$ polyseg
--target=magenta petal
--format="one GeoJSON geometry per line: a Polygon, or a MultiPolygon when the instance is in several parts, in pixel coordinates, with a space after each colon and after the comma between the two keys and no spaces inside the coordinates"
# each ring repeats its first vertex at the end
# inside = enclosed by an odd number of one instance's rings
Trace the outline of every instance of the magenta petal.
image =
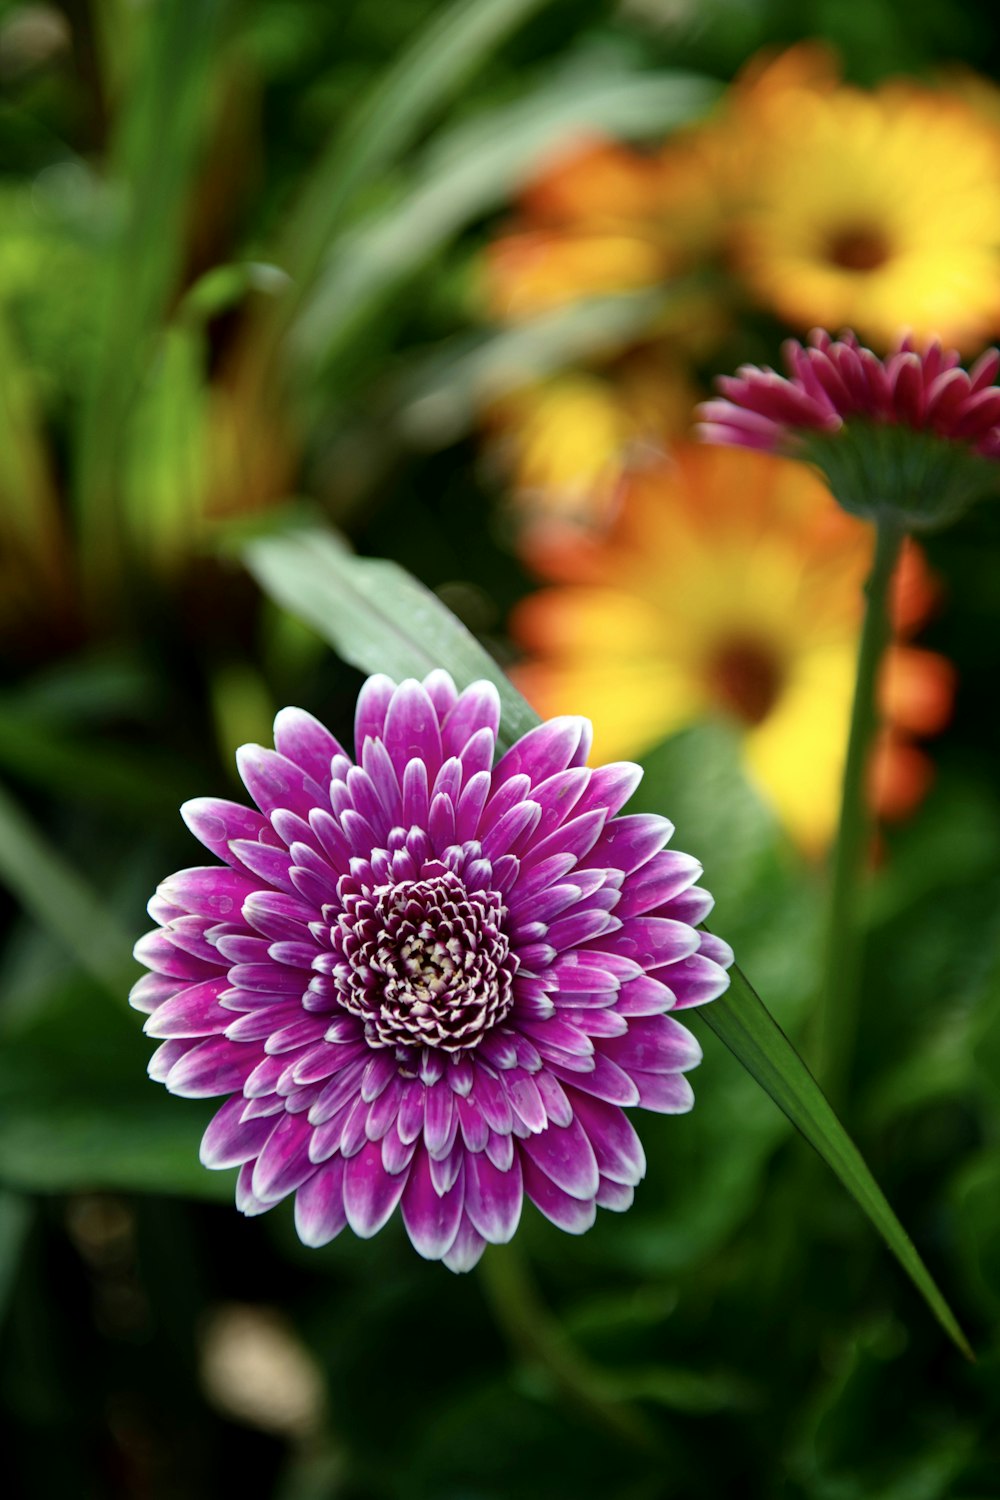
{"type": "Polygon", "coordinates": [[[642,1107],[659,1113],[672,1114],[686,1113],[692,1108],[694,1101],[693,1089],[683,1073],[661,1074],[633,1071],[632,1077],[639,1091],[639,1101],[642,1107]]]}
{"type": "Polygon", "coordinates": [[[187,912],[221,921],[238,917],[244,901],[260,886],[255,876],[246,872],[223,866],[209,866],[184,869],[162,881],[157,889],[159,896],[187,912]]]}
{"type": "Polygon", "coordinates": [[[549,1179],[572,1197],[582,1200],[593,1198],[598,1188],[599,1174],[597,1161],[590,1140],[576,1117],[566,1128],[551,1124],[544,1131],[526,1138],[522,1143],[521,1149],[549,1179]]]}
{"type": "Polygon", "coordinates": [[[655,977],[662,977],[677,996],[676,1010],[703,1004],[715,999],[727,989],[730,983],[729,974],[710,958],[701,953],[697,953],[660,971],[655,977]]]}
{"type": "Polygon", "coordinates": [[[630,873],[643,865],[667,843],[673,832],[673,826],[667,819],[655,814],[631,814],[609,820],[587,857],[587,866],[606,865],[630,873]]]}
{"type": "Polygon", "coordinates": [[[150,1014],[184,988],[184,981],[175,979],[169,976],[153,972],[145,974],[132,986],[129,996],[129,1004],[136,1010],[143,1013],[150,1014]]]}
{"type": "Polygon", "coordinates": [[[456,1236],[448,1252],[441,1257],[445,1265],[451,1270],[458,1273],[467,1272],[477,1264],[486,1246],[486,1241],[473,1226],[467,1216],[463,1214],[456,1236]]]}
{"type": "Polygon", "coordinates": [[[159,1006],[148,1018],[143,1029],[148,1036],[165,1039],[172,1037],[201,1037],[223,1032],[232,1020],[232,1014],[219,1005],[219,997],[229,986],[228,978],[223,975],[186,988],[159,1006]]]}
{"type": "Polygon", "coordinates": [[[258,1055],[253,1047],[232,1042],[220,1036],[198,1043],[175,1062],[165,1080],[166,1086],[170,1092],[189,1098],[208,1097],[239,1091],[258,1061],[258,1055]]]}
{"type": "Polygon", "coordinates": [[[276,750],[284,757],[298,766],[324,790],[330,782],[331,764],[334,757],[345,754],[343,748],[331,733],[312,715],[298,708],[286,707],[277,714],[274,723],[274,742],[276,750]]]}
{"type": "Polygon", "coordinates": [[[633,1186],[641,1180],[646,1170],[646,1158],[639,1138],[633,1126],[621,1109],[570,1088],[570,1095],[576,1117],[580,1122],[592,1145],[602,1177],[633,1186]]]}
{"type": "Polygon", "coordinates": [[[384,738],[384,729],[386,714],[396,689],[396,684],[384,674],[377,674],[367,679],[359,694],[355,717],[355,742],[357,759],[361,761],[363,744],[367,738],[384,738]]]}
{"type": "Polygon", "coordinates": [[[510,1170],[500,1171],[484,1153],[465,1155],[465,1208],[471,1222],[489,1243],[506,1243],[513,1237],[520,1219],[522,1200],[522,1177],[519,1157],[515,1155],[510,1170]]]}
{"type": "Polygon", "coordinates": [[[683,1071],[697,1066],[702,1057],[700,1045],[692,1034],[671,1016],[662,1015],[635,1019],[631,1022],[625,1035],[606,1039],[602,1043],[602,1052],[626,1071],[665,1072],[683,1071]]]}
{"type": "Polygon", "coordinates": [[[661,850],[627,880],[622,889],[620,900],[615,909],[621,919],[635,915],[641,915],[665,904],[695,883],[702,873],[701,863],[689,855],[673,850],[661,850]]]}
{"type": "Polygon", "coordinates": [[[661,965],[674,964],[698,952],[699,936],[696,930],[686,923],[659,917],[640,916],[630,918],[612,935],[602,940],[602,946],[629,959],[644,970],[654,969],[661,965]]]}
{"type": "Polygon", "coordinates": [[[626,1211],[634,1203],[635,1191],[633,1186],[621,1183],[602,1177],[596,1200],[597,1206],[617,1212],[626,1211]]]}
{"type": "Polygon", "coordinates": [[[255,1158],[263,1147],[274,1128],[275,1120],[269,1117],[242,1119],[246,1101],[241,1095],[235,1095],[224,1104],[212,1119],[202,1138],[199,1155],[203,1166],[216,1170],[238,1166],[255,1158]]]}
{"type": "MultiPolygon", "coordinates": [[[[441,729],[444,756],[457,755],[461,757],[468,744],[478,736],[479,747],[491,746],[499,729],[500,715],[500,703],[498,691],[493,683],[481,680],[472,684],[462,692],[444,720],[441,729]]],[[[492,748],[490,748],[486,767],[492,764],[492,748]]],[[[477,764],[469,769],[482,769],[477,755],[477,764]]]]}
{"type": "Polygon", "coordinates": [[[526,773],[532,786],[573,764],[575,755],[588,728],[586,721],[578,717],[563,716],[549,720],[528,732],[501,757],[494,771],[494,784],[500,785],[514,775],[526,773]]]}
{"type": "Polygon", "coordinates": [[[387,1173],[383,1165],[380,1146],[376,1142],[366,1141],[359,1151],[348,1160],[344,1176],[344,1205],[348,1222],[355,1233],[362,1238],[370,1238],[385,1225],[399,1201],[405,1187],[408,1175],[406,1171],[393,1175],[387,1173]]]}
{"type": "Polygon", "coordinates": [[[221,960],[213,963],[194,956],[171,942],[168,931],[157,929],[145,935],[135,944],[133,952],[136,960],[159,973],[183,981],[193,983],[215,977],[223,966],[221,960]]]}
{"type": "Polygon", "coordinates": [[[404,1223],[411,1242],[420,1255],[429,1260],[439,1260],[452,1248],[462,1220],[465,1190],[464,1170],[460,1169],[452,1186],[442,1194],[437,1193],[432,1180],[429,1159],[423,1149],[418,1148],[412,1163],[402,1198],[401,1210],[404,1223]]]}
{"type": "Polygon", "coordinates": [[[286,1114],[280,1116],[258,1157],[253,1171],[252,1192],[262,1202],[277,1202],[303,1183],[315,1171],[308,1150],[312,1129],[305,1114],[286,1114]]]}
{"type": "Polygon", "coordinates": [[[544,1215],[558,1227],[571,1234],[581,1234],[593,1226],[596,1216],[596,1207],[593,1199],[579,1199],[564,1192],[542,1171],[536,1166],[530,1156],[521,1154],[524,1192],[544,1215]]]}
{"type": "Polygon", "coordinates": [[[343,1199],[343,1182],[346,1163],[342,1157],[337,1156],[318,1168],[298,1189],[295,1196],[295,1226],[301,1242],[310,1247],[319,1247],[328,1243],[339,1234],[347,1222],[343,1199]]]}
{"type": "Polygon", "coordinates": [[[435,669],[423,679],[423,685],[435,709],[439,722],[443,722],[457,701],[458,694],[454,681],[449,673],[443,669],[435,669]]]}
{"type": "Polygon", "coordinates": [[[440,726],[432,703],[422,684],[409,678],[397,687],[391,698],[386,716],[383,738],[397,774],[402,775],[408,763],[414,759],[423,763],[431,780],[436,774],[443,758],[440,726]]]}
{"type": "Polygon", "coordinates": [[[576,812],[581,813],[596,808],[604,809],[610,815],[616,814],[632,796],[642,779],[643,771],[641,767],[631,762],[616,762],[597,768],[591,772],[586,790],[581,797],[576,812]]]}
{"type": "Polygon", "coordinates": [[[210,797],[203,797],[186,801],[180,809],[181,815],[190,830],[211,853],[230,864],[238,863],[232,856],[230,845],[234,839],[247,839],[256,841],[261,833],[268,830],[268,822],[258,810],[228,801],[210,797]]]}
{"type": "Polygon", "coordinates": [[[592,1070],[584,1074],[557,1069],[564,1082],[572,1085],[579,1090],[614,1105],[631,1106],[640,1103],[639,1090],[631,1076],[602,1052],[597,1052],[594,1057],[592,1070]]]}

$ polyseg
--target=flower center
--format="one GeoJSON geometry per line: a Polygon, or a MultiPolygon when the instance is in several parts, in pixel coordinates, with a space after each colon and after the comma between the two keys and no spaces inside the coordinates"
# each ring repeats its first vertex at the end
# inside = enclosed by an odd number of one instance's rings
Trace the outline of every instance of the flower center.
{"type": "Polygon", "coordinates": [[[891,247],[884,233],[876,226],[860,223],[846,226],[832,233],[827,241],[826,258],[833,264],[845,270],[863,272],[876,270],[890,259],[891,247]]]}
{"type": "Polygon", "coordinates": [[[507,912],[497,892],[467,891],[460,877],[435,861],[424,868],[423,878],[352,890],[349,878],[343,882],[343,907],[330,933],[338,962],[333,974],[338,998],[345,1009],[364,1020],[366,1039],[372,1047],[396,1047],[405,1056],[411,1048],[431,1047],[452,1053],[472,1048],[509,1012],[513,998],[513,978],[519,964],[501,924],[507,912]]]}
{"type": "Polygon", "coordinates": [[[774,651],[762,643],[748,638],[734,638],[722,644],[708,662],[708,679],[711,693],[721,707],[747,725],[754,726],[762,722],[772,710],[779,696],[783,683],[783,671],[774,651]]]}

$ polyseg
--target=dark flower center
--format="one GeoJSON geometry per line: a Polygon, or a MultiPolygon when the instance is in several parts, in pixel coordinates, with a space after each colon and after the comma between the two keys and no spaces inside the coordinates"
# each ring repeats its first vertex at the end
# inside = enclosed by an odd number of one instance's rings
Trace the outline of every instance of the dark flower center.
{"type": "Polygon", "coordinates": [[[330,933],[338,962],[333,974],[338,999],[345,1009],[364,1020],[366,1038],[372,1047],[394,1047],[407,1057],[411,1048],[431,1047],[452,1053],[472,1048],[509,1012],[513,998],[513,978],[519,964],[502,926],[506,910],[499,895],[491,891],[468,891],[459,876],[436,862],[418,879],[353,890],[347,881],[341,911],[330,933]]]}
{"type": "Polygon", "coordinates": [[[833,264],[845,270],[864,272],[878,269],[890,259],[891,247],[884,233],[876,227],[864,224],[848,225],[832,233],[827,242],[826,257],[833,264]]]}
{"type": "Polygon", "coordinates": [[[759,641],[737,638],[721,644],[708,663],[708,678],[711,692],[722,709],[749,726],[758,725],[769,715],[780,694],[783,683],[783,671],[774,651],[759,641]]]}

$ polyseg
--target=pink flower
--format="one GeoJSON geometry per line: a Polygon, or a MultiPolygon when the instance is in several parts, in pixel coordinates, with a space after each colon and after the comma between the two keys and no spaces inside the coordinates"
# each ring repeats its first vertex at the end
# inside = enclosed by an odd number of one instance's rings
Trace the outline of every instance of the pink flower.
{"type": "Polygon", "coordinates": [[[698,926],[712,908],[696,859],[664,847],[673,831],[665,818],[619,814],[642,773],[627,763],[589,769],[590,724],[582,718],[555,718],[524,736],[493,764],[501,704],[493,684],[477,681],[460,694],[440,670],[421,682],[370,677],[357,701],[356,760],[308,713],[285,708],[275,722],[275,749],[243,746],[237,762],[256,809],[207,797],[184,805],[189,828],[224,863],[183,870],[162,883],[148,910],[159,926],[138,943],[135,955],[151,970],[131,991],[149,1035],[161,1041],[149,1073],[176,1095],[227,1098],[203,1136],[201,1159],[208,1168],[239,1167],[237,1205],[255,1215],[294,1194],[298,1234],[307,1245],[324,1245],[348,1225],[362,1238],[376,1234],[398,1207],[415,1250],[460,1272],[474,1266],[485,1245],[512,1237],[526,1196],[559,1227],[578,1234],[593,1224],[597,1207],[627,1209],[646,1163],[626,1108],[683,1113],[694,1098],[685,1075],[701,1056],[695,1039],[670,1012],[711,1001],[727,987],[731,950],[698,926]]]}
{"type": "Polygon", "coordinates": [[[705,402],[700,408],[699,434],[705,441],[787,452],[790,438],[798,431],[837,432],[853,419],[900,425],[963,443],[986,457],[1000,458],[1000,389],[992,384],[1000,368],[1000,351],[989,348],[968,372],[960,367],[960,355],[934,342],[921,354],[908,337],[883,361],[847,331],[838,341],[819,328],[811,333],[807,347],[792,339],[782,346],[790,377],[752,365],[741,366],[735,377],[719,376],[717,384],[727,399],[705,402]]]}
{"type": "Polygon", "coordinates": [[[836,341],[827,332],[814,329],[806,346],[792,339],[783,346],[789,376],[748,364],[734,376],[717,379],[725,399],[708,401],[699,407],[699,436],[707,442],[761,449],[811,461],[821,469],[836,499],[847,511],[873,519],[892,517],[903,529],[928,529],[949,523],[998,483],[994,463],[1000,456],[1000,389],[993,382],[1000,368],[1000,352],[991,348],[967,371],[960,367],[958,354],[933,343],[920,353],[908,337],[883,361],[849,332],[836,341]]]}

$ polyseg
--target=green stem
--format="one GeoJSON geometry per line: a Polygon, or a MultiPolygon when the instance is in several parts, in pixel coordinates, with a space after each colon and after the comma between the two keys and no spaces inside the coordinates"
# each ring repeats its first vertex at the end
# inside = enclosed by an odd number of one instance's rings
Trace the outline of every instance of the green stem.
{"type": "Polygon", "coordinates": [[[649,1453],[660,1453],[661,1447],[654,1429],[642,1413],[631,1406],[613,1391],[612,1382],[575,1347],[541,1298],[519,1250],[513,1244],[489,1247],[480,1265],[480,1275],[496,1320],[510,1347],[520,1356],[526,1366],[543,1370],[561,1395],[622,1440],[649,1453]]]}
{"type": "Polygon", "coordinates": [[[819,1072],[829,1097],[836,1103],[846,1091],[852,1065],[857,1026],[863,947],[860,901],[871,828],[868,793],[869,758],[878,722],[877,686],[879,669],[890,632],[888,593],[904,536],[902,529],[890,518],[877,522],[874,561],[866,589],[866,609],[858,656],[854,699],[844,773],[840,819],[833,861],[825,951],[824,982],[820,1016],[819,1072]]]}

